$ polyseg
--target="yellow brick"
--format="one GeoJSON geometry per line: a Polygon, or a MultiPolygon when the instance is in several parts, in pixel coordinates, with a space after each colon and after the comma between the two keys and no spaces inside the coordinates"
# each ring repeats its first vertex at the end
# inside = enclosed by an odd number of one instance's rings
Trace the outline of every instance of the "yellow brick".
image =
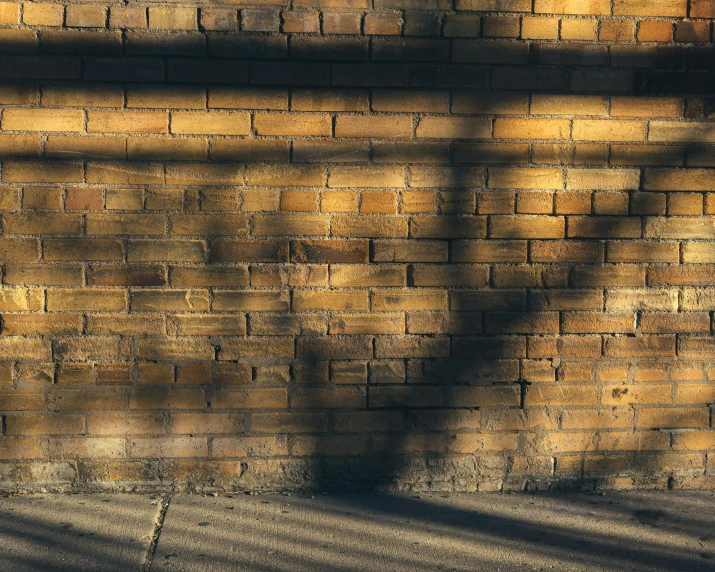
{"type": "Polygon", "coordinates": [[[565,231],[565,221],[564,217],[556,216],[532,216],[528,215],[512,216],[497,216],[491,216],[491,237],[496,238],[563,238],[565,231]]]}
{"type": "Polygon", "coordinates": [[[360,210],[361,213],[375,214],[379,213],[386,214],[393,214],[397,213],[397,193],[393,191],[367,191],[362,193],[361,197],[360,210]]]}
{"type": "Polygon", "coordinates": [[[605,115],[605,98],[601,96],[585,95],[549,95],[533,94],[529,113],[537,115],[543,114],[552,115],[605,115]]]}
{"type": "Polygon", "coordinates": [[[683,148],[679,146],[641,145],[619,145],[613,144],[611,147],[611,165],[618,166],[680,166],[683,162],[683,148]]]}
{"type": "Polygon", "coordinates": [[[137,160],[141,161],[150,160],[160,161],[165,160],[201,160],[207,158],[207,143],[205,139],[173,138],[142,138],[130,137],[127,141],[127,156],[129,160],[137,160]]]}
{"type": "Polygon", "coordinates": [[[672,191],[711,191],[715,190],[715,174],[712,170],[702,169],[676,170],[661,169],[657,170],[651,169],[647,169],[644,176],[643,189],[650,191],[659,191],[663,190],[672,191]]]}
{"type": "MultiPolygon", "coordinates": [[[[616,117],[644,117],[648,118],[663,117],[682,117],[683,113],[683,102],[682,98],[674,97],[660,97],[656,98],[638,97],[626,97],[612,96],[611,103],[610,115],[616,117]]],[[[651,122],[649,129],[649,140],[656,140],[651,137],[654,122],[651,122]]],[[[666,122],[656,122],[660,124],[666,122]]]]}
{"type": "Polygon", "coordinates": [[[606,42],[629,42],[634,40],[635,29],[634,22],[627,20],[602,20],[600,25],[599,34],[599,41],[606,42]]]}
{"type": "Polygon", "coordinates": [[[0,41],[7,46],[12,46],[12,50],[17,51],[35,51],[37,48],[37,37],[35,32],[24,29],[0,29],[0,41]]]}
{"type": "Polygon", "coordinates": [[[666,142],[711,143],[715,142],[715,136],[709,123],[701,122],[703,123],[689,122],[685,123],[679,122],[657,121],[651,121],[649,129],[648,140],[656,142],[666,142]]]}
{"type": "MultiPolygon", "coordinates": [[[[212,138],[210,144],[210,159],[219,160],[257,162],[269,161],[288,162],[289,158],[289,141],[279,140],[220,139],[212,138]]],[[[199,126],[189,128],[193,131],[200,131],[207,126],[197,125],[199,126]]]]}
{"type": "Polygon", "coordinates": [[[565,139],[569,137],[569,128],[570,122],[566,120],[542,119],[524,119],[496,118],[494,125],[494,138],[525,139],[565,139]]]}
{"type": "MultiPolygon", "coordinates": [[[[0,256],[5,260],[39,260],[39,240],[28,238],[16,238],[2,237],[0,240],[0,256]]],[[[2,225],[6,224],[5,218],[2,225]]]]}
{"type": "Polygon", "coordinates": [[[89,239],[85,238],[79,239],[54,239],[48,238],[43,241],[44,248],[43,251],[44,259],[57,261],[62,260],[66,261],[91,260],[123,260],[124,256],[124,248],[121,241],[113,239],[89,239]]]}
{"type": "Polygon", "coordinates": [[[28,209],[53,210],[60,210],[62,203],[62,190],[58,188],[36,187],[25,187],[23,195],[23,208],[28,209]]]}
{"type": "Polygon", "coordinates": [[[376,312],[395,311],[410,311],[443,310],[447,310],[447,293],[442,290],[419,289],[421,290],[374,290],[372,296],[371,309],[376,312]]]}
{"type": "Polygon", "coordinates": [[[497,115],[504,114],[526,114],[528,106],[528,100],[526,96],[522,94],[510,94],[502,93],[494,94],[486,92],[455,92],[453,95],[453,102],[452,109],[453,113],[466,114],[493,114],[497,115]]]}
{"type": "Polygon", "coordinates": [[[421,119],[416,132],[418,138],[438,138],[461,139],[478,139],[489,138],[491,134],[491,121],[487,119],[473,118],[425,117],[421,119]]]}
{"type": "Polygon", "coordinates": [[[492,191],[480,193],[477,199],[477,211],[480,215],[489,214],[510,214],[514,212],[515,206],[515,193],[512,191],[492,191]]]}
{"type": "Polygon", "coordinates": [[[605,165],[607,162],[607,146],[602,144],[573,144],[541,143],[543,144],[532,144],[532,163],[537,164],[560,165],[605,165]]]}
{"type": "Polygon", "coordinates": [[[367,215],[354,216],[348,215],[339,215],[332,218],[331,227],[331,234],[334,236],[347,237],[371,237],[394,238],[407,237],[408,231],[408,224],[405,217],[391,217],[367,215]]]}
{"type": "Polygon", "coordinates": [[[342,265],[331,265],[330,270],[330,285],[339,288],[352,287],[379,286],[406,286],[406,268],[397,266],[365,265],[342,265]]]}
{"type": "Polygon", "coordinates": [[[529,406],[557,405],[568,406],[577,406],[596,405],[597,399],[596,389],[591,387],[574,386],[564,385],[553,386],[547,385],[538,385],[528,389],[526,396],[524,405],[529,406]]]}
{"type": "Polygon", "coordinates": [[[328,219],[323,215],[286,215],[254,215],[252,234],[258,236],[328,236],[328,219]]]}
{"type": "Polygon", "coordinates": [[[16,210],[20,208],[20,189],[18,188],[9,187],[4,189],[0,190],[0,210],[16,210]]]}
{"type": "Polygon", "coordinates": [[[106,208],[112,210],[142,210],[144,203],[144,195],[142,189],[130,189],[126,188],[110,189],[105,192],[106,208]]]}
{"type": "MultiPolygon", "coordinates": [[[[449,148],[447,142],[423,142],[404,141],[402,142],[385,142],[375,143],[373,147],[373,161],[380,163],[392,163],[396,162],[411,163],[444,163],[449,162],[449,148]]],[[[458,160],[455,162],[464,162],[458,160]]]]}
{"type": "Polygon", "coordinates": [[[110,13],[109,24],[111,28],[123,28],[127,29],[136,28],[145,28],[147,25],[147,11],[145,7],[131,6],[114,5],[110,7],[110,13]]]}
{"type": "Polygon", "coordinates": [[[449,109],[449,92],[429,91],[410,93],[406,93],[403,91],[374,91],[372,94],[372,107],[373,111],[402,112],[448,113],[449,109]]]}
{"type": "Polygon", "coordinates": [[[242,198],[242,202],[241,207],[244,212],[255,212],[278,211],[280,197],[279,192],[275,190],[246,190],[241,192],[242,198]]]}
{"type": "MultiPolygon", "coordinates": [[[[257,109],[264,110],[269,109],[284,110],[288,110],[288,91],[284,89],[274,88],[225,87],[219,86],[209,88],[209,96],[208,107],[211,109],[257,109]]],[[[295,91],[293,97],[296,97],[295,91]]],[[[294,104],[294,109],[297,109],[294,104]]]]}
{"type": "Polygon", "coordinates": [[[409,183],[411,187],[421,188],[428,187],[482,187],[484,184],[484,168],[456,167],[431,167],[411,166],[409,176],[409,183]]]}
{"type": "MultiPolygon", "coordinates": [[[[677,263],[679,260],[679,248],[677,243],[660,243],[627,241],[629,242],[609,242],[607,246],[607,261],[619,263],[626,262],[648,262],[677,263]]],[[[692,246],[696,246],[703,243],[688,243],[684,245],[684,262],[694,262],[694,260],[686,260],[685,252],[692,246]]]]}
{"type": "Polygon", "coordinates": [[[587,41],[596,39],[596,28],[597,20],[593,19],[589,20],[585,19],[563,19],[561,22],[561,40],[583,40],[587,41]]]}
{"type": "Polygon", "coordinates": [[[162,133],[168,133],[168,114],[157,112],[115,111],[90,111],[88,115],[88,120],[87,129],[89,133],[151,133],[155,134],[162,133]]]}
{"type": "Polygon", "coordinates": [[[369,145],[365,142],[340,142],[333,140],[324,141],[310,140],[295,140],[293,143],[293,162],[353,162],[357,161],[368,162],[370,152],[369,145]]]}
{"type": "Polygon", "coordinates": [[[548,192],[524,192],[517,194],[516,212],[519,214],[552,214],[554,206],[554,193],[548,192]]]}
{"type": "Polygon", "coordinates": [[[5,234],[80,234],[80,215],[73,214],[57,213],[28,212],[19,214],[2,214],[2,220],[3,228],[5,234]]]}
{"type": "Polygon", "coordinates": [[[243,165],[229,164],[184,163],[166,164],[166,183],[176,185],[232,185],[239,186],[243,185],[244,179],[243,165]]]}
{"type": "Polygon", "coordinates": [[[333,191],[321,193],[321,212],[357,212],[358,196],[357,192],[351,191],[333,191]]]}
{"type": "Polygon", "coordinates": [[[97,137],[52,135],[48,137],[45,147],[45,156],[63,158],[70,156],[78,158],[82,157],[104,159],[126,159],[126,142],[124,138],[120,137],[97,137]]]}
{"type": "Polygon", "coordinates": [[[436,211],[436,193],[432,191],[404,191],[402,194],[402,208],[401,212],[406,213],[430,213],[436,211]]]}
{"type": "Polygon", "coordinates": [[[614,0],[613,11],[613,15],[618,16],[652,16],[675,17],[683,17],[687,16],[687,0],[652,0],[648,1],[640,0],[614,0]]]}
{"type": "Polygon", "coordinates": [[[650,42],[654,41],[665,42],[670,42],[673,38],[673,25],[672,21],[652,21],[644,20],[639,23],[637,39],[642,42],[650,42]]]}
{"type": "Polygon", "coordinates": [[[7,130],[40,131],[72,131],[76,132],[84,130],[84,112],[80,110],[52,109],[32,109],[11,108],[4,110],[2,121],[2,129],[7,130]]]}
{"type": "Polygon", "coordinates": [[[668,205],[668,215],[693,216],[703,215],[703,196],[699,194],[677,194],[670,197],[670,201],[668,205]]]}
{"type": "Polygon", "coordinates": [[[331,310],[338,311],[361,310],[367,310],[369,302],[367,290],[353,290],[344,292],[334,291],[295,291],[293,295],[293,310],[297,311],[316,310],[331,310]]]}
{"type": "Polygon", "coordinates": [[[161,109],[168,108],[203,109],[206,107],[206,92],[204,88],[187,86],[183,86],[181,90],[156,86],[149,87],[130,87],[127,91],[127,107],[132,108],[157,108],[161,109]]]}
{"type": "Polygon", "coordinates": [[[545,168],[500,168],[494,167],[489,169],[489,180],[488,185],[490,188],[505,189],[561,189],[563,186],[563,172],[561,169],[545,168]]]}
{"type": "Polygon", "coordinates": [[[256,291],[244,290],[238,291],[223,290],[215,292],[211,308],[215,311],[287,311],[290,306],[290,300],[287,291],[278,290],[268,291],[256,291]]]}
{"type": "Polygon", "coordinates": [[[638,190],[640,183],[640,173],[638,170],[612,169],[580,169],[568,168],[566,176],[566,190],[609,190],[613,191],[628,190],[638,190]]]}
{"type": "Polygon", "coordinates": [[[132,290],[131,297],[130,307],[132,311],[146,312],[161,311],[208,311],[210,302],[207,290],[132,290]]]}
{"type": "Polygon", "coordinates": [[[124,290],[108,289],[47,289],[47,311],[111,311],[124,310],[126,307],[126,294],[124,290]]]}
{"type": "Polygon", "coordinates": [[[149,26],[153,28],[179,30],[191,30],[197,28],[197,9],[190,7],[152,7],[149,7],[149,26]]]}
{"type": "Polygon", "coordinates": [[[688,263],[711,263],[715,262],[715,249],[710,242],[687,242],[683,244],[683,262],[688,263]]]}
{"type": "Polygon", "coordinates": [[[292,114],[256,114],[254,118],[254,125],[256,132],[260,135],[299,136],[330,136],[332,133],[332,121],[330,116],[326,115],[292,114]]]}
{"type": "Polygon", "coordinates": [[[324,181],[324,170],[322,166],[284,165],[248,165],[246,171],[247,184],[250,186],[269,187],[289,187],[322,186],[324,181]]]}
{"type": "MultiPolygon", "coordinates": [[[[171,266],[171,282],[172,286],[248,286],[248,271],[246,267],[195,267],[171,266]]],[[[128,250],[132,250],[131,242],[128,250]]]]}
{"type": "Polygon", "coordinates": [[[0,311],[37,311],[42,309],[42,295],[40,291],[36,289],[14,288],[9,289],[4,289],[0,297],[0,311]]]}
{"type": "Polygon", "coordinates": [[[118,335],[163,334],[165,329],[163,316],[159,317],[155,315],[147,314],[129,314],[123,315],[113,314],[89,314],[87,317],[87,332],[93,335],[118,335]]]}
{"type": "Polygon", "coordinates": [[[92,27],[105,28],[105,23],[107,10],[104,6],[78,5],[68,5],[66,8],[66,25],[69,27],[77,27],[81,28],[92,27]]]}
{"type": "Polygon", "coordinates": [[[336,120],[335,129],[335,137],[388,138],[411,138],[413,122],[412,117],[398,116],[338,116],[336,120]]]}
{"type": "Polygon", "coordinates": [[[296,212],[316,212],[318,209],[318,195],[317,191],[286,190],[281,193],[280,203],[279,207],[281,211],[296,212]]]}
{"type": "Polygon", "coordinates": [[[86,215],[86,233],[89,235],[100,235],[104,234],[113,235],[162,235],[166,233],[166,219],[164,215],[156,214],[138,214],[134,215],[122,214],[106,214],[92,213],[86,215]]]}
{"type": "MultiPolygon", "coordinates": [[[[607,405],[618,404],[648,404],[661,403],[669,401],[671,389],[669,385],[650,385],[641,387],[630,385],[615,385],[611,386],[606,386],[603,391],[602,402],[607,405]]],[[[642,409],[640,414],[642,414],[650,409],[642,409]]]]}
{"type": "Polygon", "coordinates": [[[197,240],[155,240],[132,240],[128,241],[127,255],[127,260],[131,262],[137,261],[146,262],[205,262],[207,251],[206,242],[197,240]]]}
{"type": "Polygon", "coordinates": [[[645,141],[645,121],[611,120],[585,120],[575,119],[573,122],[573,139],[585,141],[645,141]]]}
{"type": "Polygon", "coordinates": [[[136,184],[160,184],[164,183],[164,166],[158,163],[124,162],[88,162],[86,169],[86,182],[100,184],[123,184],[127,185],[136,184]]]}
{"type": "Polygon", "coordinates": [[[534,13],[546,13],[563,14],[586,15],[590,14],[599,15],[608,15],[610,12],[610,0],[535,0],[534,9],[534,13]]]}
{"type": "Polygon", "coordinates": [[[389,167],[377,166],[361,167],[338,166],[329,168],[328,185],[331,187],[341,188],[342,187],[405,187],[405,176],[403,167],[389,167]]]}
{"type": "Polygon", "coordinates": [[[523,17],[522,22],[521,35],[522,39],[550,39],[554,40],[558,38],[558,18],[523,17]]]}
{"type": "Polygon", "coordinates": [[[0,2],[0,25],[15,25],[19,23],[19,8],[20,4],[11,2],[0,2]]]}
{"type": "Polygon", "coordinates": [[[63,14],[63,6],[54,4],[49,4],[29,2],[23,3],[23,23],[30,26],[62,26],[63,14]]]}
{"type": "Polygon", "coordinates": [[[120,86],[109,84],[96,84],[84,86],[62,84],[64,85],[42,85],[42,99],[43,105],[52,106],[61,106],[74,107],[78,106],[99,107],[122,107],[124,99],[123,91],[120,86]]]}
{"type": "Polygon", "coordinates": [[[405,326],[405,319],[403,314],[399,313],[383,313],[379,315],[338,313],[334,313],[331,318],[330,323],[330,334],[404,334],[405,326]]]}
{"type": "Polygon", "coordinates": [[[608,290],[606,293],[606,311],[610,312],[615,311],[640,311],[644,310],[659,311],[677,311],[678,307],[677,291],[671,291],[655,289],[624,289],[620,290],[608,290]]]}
{"type": "MultiPolygon", "coordinates": [[[[367,90],[330,90],[312,89],[308,90],[300,89],[294,89],[291,95],[291,109],[299,111],[334,111],[338,112],[343,111],[369,111],[369,94],[367,90]]],[[[324,16],[329,15],[326,12],[324,16]]]]}
{"type": "Polygon", "coordinates": [[[3,182],[29,182],[42,183],[83,182],[83,168],[81,163],[66,162],[14,161],[3,161],[2,178],[3,182]]]}

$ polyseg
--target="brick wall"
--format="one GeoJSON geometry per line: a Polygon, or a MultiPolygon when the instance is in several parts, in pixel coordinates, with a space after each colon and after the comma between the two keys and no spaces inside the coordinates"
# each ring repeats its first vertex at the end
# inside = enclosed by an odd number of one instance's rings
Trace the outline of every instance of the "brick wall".
{"type": "Polygon", "coordinates": [[[243,2],[215,3],[0,3],[0,258],[2,262],[0,361],[0,488],[85,486],[251,488],[357,486],[410,489],[485,490],[560,487],[713,487],[711,405],[715,400],[713,315],[715,304],[715,50],[712,46],[714,0],[258,0],[243,2]]]}

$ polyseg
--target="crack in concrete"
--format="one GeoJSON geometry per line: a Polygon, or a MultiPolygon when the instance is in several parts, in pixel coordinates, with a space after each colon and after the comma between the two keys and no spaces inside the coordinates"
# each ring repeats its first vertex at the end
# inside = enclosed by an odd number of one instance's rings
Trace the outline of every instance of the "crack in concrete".
{"type": "Polygon", "coordinates": [[[143,563],[140,569],[143,572],[148,572],[151,570],[154,556],[159,539],[170,503],[171,497],[170,495],[164,495],[159,499],[157,512],[154,521],[154,528],[149,540],[143,563]]]}

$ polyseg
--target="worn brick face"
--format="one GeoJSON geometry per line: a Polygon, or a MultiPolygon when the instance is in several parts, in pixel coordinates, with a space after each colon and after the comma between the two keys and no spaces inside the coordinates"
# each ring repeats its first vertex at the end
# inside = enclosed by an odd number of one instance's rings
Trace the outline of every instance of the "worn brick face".
{"type": "MultiPolygon", "coordinates": [[[[80,0],[70,3],[0,2],[0,335],[0,413],[6,435],[28,447],[5,447],[6,464],[61,457],[82,467],[105,465],[111,481],[145,485],[147,466],[156,467],[166,484],[245,488],[293,488],[357,482],[366,478],[382,487],[475,490],[592,485],[636,487],[697,470],[669,462],[679,450],[704,458],[715,440],[709,407],[713,403],[715,218],[713,29],[711,0],[296,0],[289,6],[273,0],[249,4],[220,0],[204,7],[174,1],[125,6],[80,0]],[[120,472],[109,465],[115,457],[132,457],[120,472]],[[639,463],[645,449],[658,461],[639,463]]],[[[80,471],[76,486],[92,477],[80,471]]]]}

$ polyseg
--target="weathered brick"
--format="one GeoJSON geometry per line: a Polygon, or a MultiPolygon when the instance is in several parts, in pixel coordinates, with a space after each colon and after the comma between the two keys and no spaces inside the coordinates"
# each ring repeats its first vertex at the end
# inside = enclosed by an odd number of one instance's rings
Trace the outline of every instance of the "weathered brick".
{"type": "Polygon", "coordinates": [[[712,172],[704,169],[672,170],[661,169],[657,170],[650,169],[646,169],[643,182],[643,189],[649,191],[710,191],[715,190],[715,178],[712,172]]]}
{"type": "Polygon", "coordinates": [[[687,15],[687,2],[684,0],[656,0],[647,3],[640,0],[615,0],[613,7],[613,14],[617,16],[660,16],[683,17],[687,15]]]}
{"type": "Polygon", "coordinates": [[[207,342],[198,343],[190,339],[166,339],[159,338],[155,339],[146,339],[140,341],[137,349],[137,358],[143,360],[191,360],[202,359],[209,360],[213,358],[214,354],[214,348],[207,342]]]}
{"type": "Polygon", "coordinates": [[[565,217],[511,216],[491,216],[491,229],[490,236],[494,238],[499,238],[522,239],[529,238],[533,239],[546,238],[564,238],[565,229],[565,217]]]}
{"type": "Polygon", "coordinates": [[[646,125],[644,121],[610,120],[585,120],[575,119],[573,122],[573,139],[579,141],[645,141],[645,129],[646,125]]]}

